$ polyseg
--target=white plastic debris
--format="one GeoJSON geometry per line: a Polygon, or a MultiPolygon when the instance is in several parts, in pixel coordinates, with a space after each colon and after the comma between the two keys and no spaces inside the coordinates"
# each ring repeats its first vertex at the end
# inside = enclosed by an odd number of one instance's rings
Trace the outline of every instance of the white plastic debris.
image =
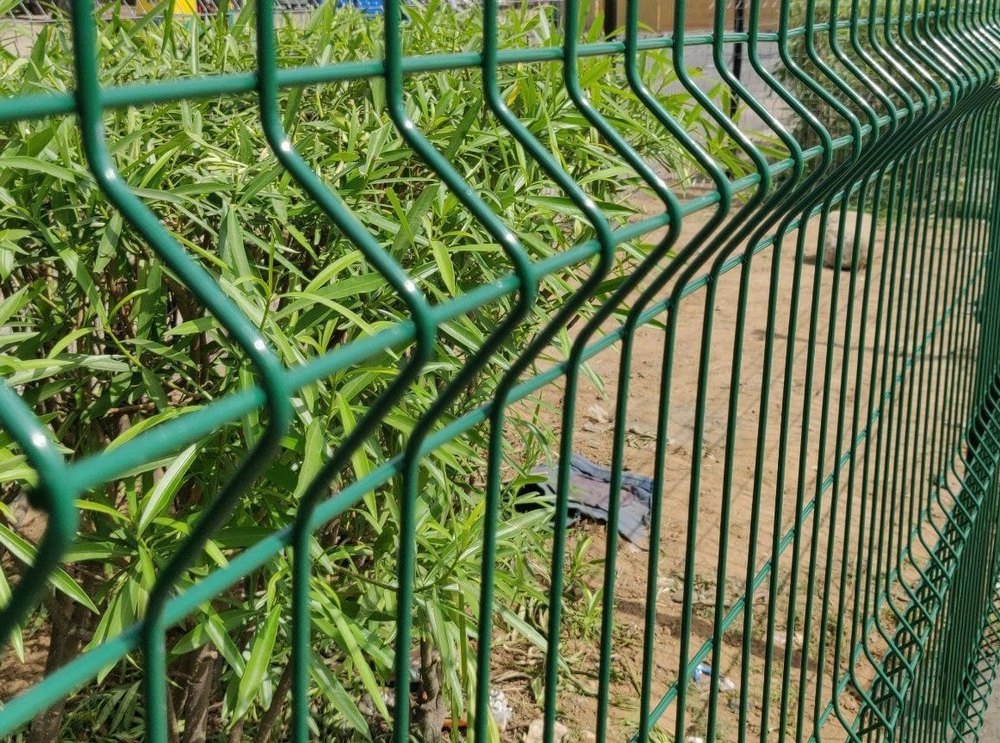
{"type": "MultiPolygon", "coordinates": [[[[708,664],[700,663],[696,668],[692,676],[694,682],[699,683],[702,678],[713,676],[712,668],[708,664]]],[[[716,683],[720,692],[730,692],[737,689],[737,684],[726,676],[718,675],[716,683]]]]}
{"type": "Polygon", "coordinates": [[[492,715],[500,731],[505,731],[514,716],[513,710],[505,694],[502,690],[494,688],[490,690],[489,704],[492,715]]]}
{"type": "MultiPolygon", "coordinates": [[[[773,638],[775,644],[784,647],[787,642],[787,633],[780,631],[775,631],[773,638]]],[[[794,644],[793,647],[801,647],[804,641],[804,637],[802,633],[796,632],[791,636],[794,644]]]]}
{"type": "Polygon", "coordinates": [[[733,691],[737,689],[737,685],[734,681],[729,678],[725,676],[720,676],[718,680],[718,687],[720,691],[725,692],[729,692],[733,691]]]}

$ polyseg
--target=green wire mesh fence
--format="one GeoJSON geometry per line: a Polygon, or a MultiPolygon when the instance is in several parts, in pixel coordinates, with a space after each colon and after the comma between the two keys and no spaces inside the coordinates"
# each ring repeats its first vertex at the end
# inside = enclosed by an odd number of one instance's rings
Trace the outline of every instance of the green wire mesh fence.
{"type": "MultiPolygon", "coordinates": [[[[181,651],[212,645],[232,663],[231,696],[255,683],[284,738],[511,739],[524,731],[492,714],[501,629],[518,628],[541,651],[531,693],[544,741],[591,734],[598,740],[977,740],[996,671],[1000,618],[997,466],[1000,461],[1000,3],[959,0],[781,0],[778,29],[761,29],[761,0],[746,0],[746,30],[733,33],[724,3],[714,9],[714,29],[689,29],[684,0],[674,0],[672,34],[641,34],[639,0],[626,2],[624,31],[610,39],[506,46],[497,0],[464,16],[481,27],[473,49],[407,57],[404,41],[422,21],[394,0],[385,2],[380,57],[279,66],[274,0],[256,0],[233,23],[255,23],[253,69],[119,84],[104,82],[95,3],[72,3],[72,88],[41,92],[28,81],[20,94],[0,100],[0,119],[9,127],[55,118],[77,128],[88,174],[104,202],[231,345],[227,363],[240,364],[243,387],[155,417],[112,445],[75,441],[43,405],[45,396],[12,360],[57,355],[15,335],[5,344],[8,384],[0,385],[4,451],[31,473],[4,477],[6,504],[30,481],[29,504],[44,516],[36,545],[4,528],[5,568],[23,564],[0,612],[0,638],[44,629],[50,585],[84,602],[112,576],[98,572],[86,588],[80,571],[109,557],[86,551],[99,510],[111,518],[127,505],[87,498],[159,462],[162,483],[201,454],[196,445],[220,435],[239,439],[242,457],[217,463],[218,476],[201,484],[200,508],[147,565],[124,535],[114,553],[121,571],[147,575],[138,618],[37,677],[0,707],[0,734],[16,736],[51,708],[96,692],[112,673],[134,673],[142,717],[139,740],[193,740],[194,720],[178,719],[173,700],[191,680],[176,671],[181,651]],[[124,111],[236,97],[260,117],[271,178],[300,187],[317,224],[331,225],[405,310],[405,320],[370,319],[362,335],[296,355],[279,346],[258,309],[236,299],[209,247],[187,243],[148,204],[149,190],[122,174],[123,144],[105,137],[108,120],[124,111]],[[500,277],[437,301],[403,251],[363,220],[295,141],[295,91],[370,79],[396,132],[441,188],[432,197],[457,199],[505,263],[500,277]],[[507,169],[539,168],[583,225],[574,246],[539,258],[531,232],[511,229],[502,196],[470,187],[459,140],[440,146],[412,113],[413,76],[442,70],[475,75],[486,113],[521,154],[507,169]],[[511,434],[523,402],[548,389],[555,403],[554,498],[531,524],[549,539],[535,625],[499,594],[498,548],[508,540],[511,434]],[[588,364],[604,353],[611,413],[600,417],[610,475],[607,529],[596,530],[599,575],[590,585],[598,619],[584,681],[567,670],[580,646],[566,638],[575,541],[568,519],[588,364]],[[639,178],[658,203],[656,215],[622,224],[556,152],[559,142],[521,119],[509,86],[524,65],[560,66],[560,104],[639,178]],[[449,619],[459,631],[438,636],[422,565],[426,508],[441,507],[457,535],[462,514],[429,502],[428,461],[452,443],[482,446],[486,458],[471,481],[477,534],[440,559],[474,564],[473,598],[449,619]],[[393,565],[379,632],[388,628],[390,686],[368,679],[364,657],[378,652],[373,638],[356,635],[332,664],[318,650],[357,607],[318,610],[319,595],[364,576],[328,529],[361,504],[395,521],[366,555],[393,565]],[[670,143],[705,188],[682,188],[624,135],[620,113],[591,100],[580,66],[594,57],[611,58],[656,140],[670,143]],[[338,408],[342,435],[329,447],[321,431],[302,451],[287,444],[312,389],[333,377],[348,400],[364,363],[379,358],[380,388],[357,416],[338,408]],[[242,531],[242,544],[220,538],[280,463],[303,475],[282,525],[242,531]],[[434,368],[459,318],[499,305],[487,332],[461,343],[457,363],[403,427],[399,412],[434,368]],[[623,473],[644,466],[653,480],[647,545],[625,551],[618,536],[623,473]],[[664,49],[685,95],[725,142],[711,142],[667,105],[643,55],[664,49]],[[429,714],[436,666],[463,679],[466,698],[450,699],[448,723],[429,714]],[[687,69],[690,50],[701,49],[721,87],[709,95],[687,69]],[[535,312],[554,275],[569,275],[566,298],[539,319],[535,312]],[[316,725],[321,695],[337,701],[346,726],[334,733],[316,725]],[[734,45],[768,97],[753,96],[728,66],[734,45]],[[370,440],[387,427],[403,431],[395,454],[370,457],[370,440]],[[222,614],[227,597],[269,595],[254,614],[222,614]],[[487,368],[503,364],[488,399],[466,406],[487,368]],[[768,129],[751,134],[732,121],[732,100],[768,129]],[[657,237],[615,273],[627,244],[652,233],[657,237]],[[539,371],[539,363],[561,342],[563,356],[539,371]],[[651,421],[649,434],[635,434],[635,415],[651,421]],[[776,63],[761,62],[761,46],[778,50],[776,63]],[[194,615],[213,617],[199,629],[186,624],[194,615]],[[377,685],[386,698],[361,700],[377,685]],[[649,442],[636,459],[634,436],[649,442]]],[[[0,313],[17,330],[19,286],[7,276],[0,313]]],[[[579,29],[587,9],[567,0],[558,13],[565,29],[579,29]]],[[[22,663],[7,650],[4,675],[15,676],[22,663]]],[[[223,721],[208,736],[239,738],[223,721]]],[[[178,491],[162,486],[157,515],[178,491]]],[[[437,246],[447,254],[466,248],[455,238],[437,246]]],[[[370,165],[344,159],[346,176],[370,165]]],[[[183,35],[198,28],[170,17],[183,35]]],[[[14,156],[0,168],[26,166],[14,156]]]]}

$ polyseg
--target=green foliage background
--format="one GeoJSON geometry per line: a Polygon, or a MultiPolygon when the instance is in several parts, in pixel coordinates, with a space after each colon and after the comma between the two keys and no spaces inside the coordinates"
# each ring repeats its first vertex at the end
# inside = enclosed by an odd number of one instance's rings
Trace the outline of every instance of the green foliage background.
{"type": "MultiPolygon", "coordinates": [[[[107,204],[86,171],[75,120],[70,117],[6,125],[0,139],[0,372],[53,430],[69,457],[115,447],[151,427],[254,384],[247,362],[215,323],[107,204]]],[[[406,319],[404,304],[281,169],[265,145],[252,95],[117,110],[107,116],[109,143],[124,177],[272,342],[287,365],[294,366],[406,319]]],[[[377,78],[292,90],[284,97],[285,122],[302,154],[432,298],[441,303],[498,278],[509,270],[499,248],[403,142],[385,113],[383,84],[377,78]]],[[[49,601],[12,640],[11,653],[24,658],[25,647],[71,620],[82,636],[72,653],[92,648],[140,620],[157,574],[259,432],[254,414],[171,457],[146,465],[80,500],[82,531],[49,601]]],[[[397,509],[393,482],[317,533],[313,549],[314,715],[322,739],[378,737],[389,714],[381,694],[390,679],[397,509]]],[[[266,738],[281,725],[290,579],[286,554],[201,609],[170,633],[172,700],[179,733],[189,740],[195,708],[211,703],[200,730],[211,739],[266,738]],[[210,699],[196,698],[190,679],[208,673],[210,699]]],[[[478,432],[431,452],[424,467],[418,531],[418,632],[442,654],[446,697],[454,718],[463,718],[471,687],[482,517],[483,442],[478,432]]],[[[414,75],[406,83],[414,120],[516,232],[538,261],[591,236],[581,216],[484,109],[477,70],[414,75]]],[[[183,581],[189,584],[293,519],[298,497],[326,455],[396,373],[400,358],[389,352],[302,389],[283,451],[183,581]]],[[[252,19],[247,9],[233,21],[107,20],[101,29],[102,69],[108,85],[254,69],[252,19]]],[[[599,139],[569,101],[557,64],[505,66],[501,82],[509,105],[617,223],[632,214],[621,198],[637,179],[599,139]]],[[[545,508],[524,512],[510,499],[499,540],[496,607],[501,628],[542,647],[549,515],[545,508]]],[[[356,456],[343,480],[352,481],[402,451],[414,421],[509,308],[508,298],[444,325],[436,359],[356,456]]],[[[141,736],[140,656],[109,669],[50,720],[66,739],[135,740],[141,736]]],[[[381,23],[327,4],[307,20],[287,18],[277,34],[284,67],[380,56],[381,23]]],[[[612,57],[583,59],[580,76],[593,102],[647,157],[681,180],[690,167],[626,89],[612,57]]],[[[72,51],[65,24],[44,27],[27,56],[6,52],[0,63],[0,95],[71,90],[72,51]]],[[[0,560],[0,601],[33,551],[22,495],[34,476],[11,440],[0,431],[0,542],[14,559],[0,560]]],[[[408,12],[406,50],[413,54],[480,49],[479,21],[437,4],[408,12]]],[[[512,354],[575,289],[585,265],[547,278],[533,316],[455,408],[455,415],[486,402],[512,354]]],[[[669,108],[735,170],[740,166],[713,125],[683,97],[665,92],[674,75],[664,56],[648,53],[649,78],[669,108]]],[[[534,465],[553,436],[528,406],[509,425],[507,460],[514,479],[534,465]]],[[[503,46],[560,43],[548,11],[506,11],[503,46]]],[[[607,291],[645,247],[627,244],[607,291]]]]}

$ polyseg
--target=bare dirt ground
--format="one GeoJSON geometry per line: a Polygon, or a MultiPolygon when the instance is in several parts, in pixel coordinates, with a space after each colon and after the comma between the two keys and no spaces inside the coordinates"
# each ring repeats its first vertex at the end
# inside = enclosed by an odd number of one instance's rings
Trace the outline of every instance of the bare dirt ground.
{"type": "Polygon", "coordinates": [[[992,694],[986,713],[984,725],[980,733],[980,739],[986,741],[991,741],[1000,740],[1000,687],[997,687],[992,694]]]}
{"type": "MultiPolygon", "coordinates": [[[[835,691],[834,681],[851,672],[858,688],[867,689],[896,620],[889,609],[875,610],[876,628],[859,629],[855,618],[869,615],[860,586],[884,568],[859,563],[873,551],[864,540],[875,511],[857,513],[859,496],[877,486],[875,474],[861,471],[865,443],[877,434],[874,425],[852,447],[860,465],[850,476],[846,467],[836,488],[820,489],[856,437],[851,425],[856,400],[862,433],[875,412],[893,422],[892,404],[883,403],[883,379],[917,378],[918,415],[886,433],[883,448],[912,450],[912,472],[890,489],[922,493],[934,464],[915,439],[923,421],[938,418],[939,395],[926,394],[925,365],[960,360],[966,349],[940,349],[931,344],[921,356],[912,353],[940,317],[939,335],[969,314],[962,303],[946,318],[943,308],[956,297],[929,291],[934,282],[954,269],[957,248],[925,264],[911,260],[919,251],[886,255],[884,228],[878,227],[870,272],[860,271],[852,287],[849,273],[815,265],[821,231],[814,217],[803,234],[801,260],[797,259],[795,230],[777,251],[769,246],[751,259],[745,268],[747,294],[742,341],[736,344],[741,270],[737,267],[718,276],[714,304],[707,306],[705,285],[679,299],[668,400],[660,392],[666,334],[661,324],[646,324],[635,333],[626,410],[625,468],[652,476],[657,460],[656,430],[661,410],[668,410],[668,436],[664,452],[663,508],[655,583],[656,620],[652,632],[653,685],[648,691],[653,707],[679,678],[687,577],[693,590],[686,662],[711,639],[718,605],[733,620],[724,633],[713,673],[735,683],[718,695],[716,741],[735,741],[741,725],[755,738],[776,736],[781,724],[792,741],[819,731],[832,740],[844,738],[841,718],[850,724],[860,707],[851,683],[835,691]],[[766,580],[753,591],[746,588],[748,557],[758,571],[774,555],[775,540],[786,535],[772,564],[777,579],[773,597],[766,580]],[[877,324],[875,308],[880,286],[896,312],[877,324]],[[774,310],[772,368],[765,374],[769,308],[774,310]],[[789,357],[789,331],[796,284],[800,299],[789,357]],[[849,660],[849,652],[863,638],[871,655],[849,660]],[[709,351],[699,400],[700,357],[706,347],[709,351]],[[915,284],[918,291],[903,303],[901,287],[915,284]],[[740,691],[747,694],[748,714],[740,719],[740,691]],[[732,396],[734,363],[740,371],[735,402],[732,396]],[[836,412],[849,411],[838,436],[836,412]],[[752,607],[747,614],[734,610],[743,599],[752,607]],[[835,702],[824,722],[814,717],[835,702]],[[770,392],[766,408],[760,408],[763,390],[770,392]],[[888,354],[882,347],[891,338],[897,342],[888,354]],[[894,274],[898,287],[882,283],[894,274]],[[720,565],[727,575],[719,589],[720,565]],[[756,508],[760,526],[751,528],[756,508]],[[742,651],[746,631],[749,654],[742,651]]],[[[561,651],[573,673],[560,684],[559,719],[570,730],[566,741],[593,741],[596,732],[600,617],[599,595],[608,540],[602,525],[583,523],[572,529],[569,552],[579,549],[589,566],[582,576],[590,595],[568,595],[561,651]]],[[[625,741],[635,733],[639,714],[649,553],[648,546],[618,541],[608,740],[625,741]]],[[[583,375],[577,397],[572,448],[602,466],[611,464],[621,344],[617,342],[588,361],[602,385],[583,375]]],[[[529,723],[540,715],[542,652],[514,637],[498,638],[494,679],[516,712],[503,740],[522,741],[529,723]]],[[[42,675],[45,647],[36,643],[29,646],[25,665],[0,661],[0,693],[7,699],[42,675]]],[[[686,673],[685,740],[707,737],[710,681],[693,682],[686,673]]],[[[541,390],[542,415],[554,426],[563,420],[564,390],[562,380],[541,390]]],[[[686,217],[678,246],[690,244],[710,216],[710,210],[686,217]]],[[[674,740],[677,700],[663,712],[654,741],[674,740]]],[[[893,512],[908,503],[882,498],[883,532],[902,522],[893,512]]],[[[621,325],[619,317],[604,324],[601,332],[613,332],[621,325]]],[[[900,564],[905,581],[915,578],[913,567],[900,564]]],[[[656,205],[644,201],[639,207],[651,215],[656,205]]],[[[906,598],[893,588],[899,607],[906,598]]],[[[673,283],[657,296],[669,297],[673,283]]]]}
{"type": "MultiPolygon", "coordinates": [[[[911,250],[884,261],[885,228],[878,226],[870,273],[860,270],[852,287],[849,272],[815,266],[821,231],[814,216],[804,233],[801,271],[796,272],[796,230],[779,251],[767,247],[747,264],[748,293],[743,340],[734,351],[739,305],[740,269],[719,276],[714,306],[706,307],[704,287],[680,300],[671,380],[656,599],[652,697],[654,707],[679,674],[686,569],[694,578],[688,659],[712,637],[717,601],[728,610],[743,597],[750,604],[749,657],[742,656],[745,613],[738,612],[722,639],[720,672],[738,687],[719,694],[716,741],[735,741],[740,727],[739,686],[747,683],[748,713],[742,723],[755,740],[766,723],[768,739],[783,725],[792,740],[818,732],[839,740],[860,708],[852,683],[834,693],[834,680],[852,673],[856,686],[866,690],[895,621],[884,607],[867,633],[854,620],[863,615],[860,582],[875,571],[855,563],[871,551],[863,543],[873,515],[858,514],[858,497],[878,485],[862,469],[865,442],[851,446],[853,405],[858,402],[858,428],[863,434],[871,416],[893,419],[892,402],[882,403],[883,360],[888,358],[889,391],[895,372],[914,375],[918,414],[899,424],[894,446],[912,448],[913,475],[898,486],[916,491],[932,463],[915,438],[936,415],[938,400],[924,380],[924,364],[934,362],[934,353],[911,357],[933,320],[941,315],[948,296],[931,305],[932,282],[953,263],[957,252],[942,251],[937,265],[914,263],[911,250]],[[776,536],[788,535],[775,562],[777,592],[769,597],[768,582],[748,593],[745,579],[750,547],[758,569],[773,555],[776,536]],[[902,330],[876,326],[876,301],[883,272],[896,273],[899,286],[884,289],[887,305],[895,303],[902,330]],[[776,292],[773,367],[764,375],[770,288],[776,292]],[[785,363],[795,282],[799,282],[800,298],[790,365],[785,363]],[[842,468],[837,488],[819,488],[852,449],[858,468],[842,468]],[[698,401],[700,354],[706,343],[711,352],[705,367],[703,402],[698,401]],[[850,649],[864,636],[871,655],[849,662],[850,649]],[[917,282],[916,298],[900,302],[902,282],[917,282]],[[739,365],[738,394],[730,416],[732,368],[739,365]],[[704,409],[703,432],[697,451],[695,433],[700,409],[704,409]],[[766,422],[762,458],[756,454],[761,421],[766,422]],[[725,585],[717,591],[719,564],[726,570],[725,585]],[[838,439],[837,411],[848,411],[838,439]],[[893,353],[880,349],[890,336],[896,340],[893,353]],[[771,393],[765,410],[760,407],[765,384],[771,393]],[[727,427],[732,470],[727,484],[727,427]],[[768,611],[774,611],[774,630],[768,638],[768,611]],[[760,527],[752,529],[754,506],[759,510],[760,527]],[[779,720],[784,690],[788,715],[779,720]],[[814,710],[826,710],[826,721],[816,721],[814,710]],[[711,317],[711,339],[706,338],[706,315],[711,317]],[[690,543],[692,563],[686,561],[686,544],[690,543]],[[815,349],[810,378],[809,348],[815,349]],[[790,535],[798,520],[800,538],[790,535]]],[[[608,740],[628,740],[637,730],[649,552],[619,539],[608,740]]],[[[664,403],[660,388],[665,332],[649,324],[636,332],[626,412],[625,468],[649,476],[655,469],[657,420],[664,403]]],[[[621,345],[615,344],[589,361],[604,389],[583,378],[576,398],[573,450],[606,467],[611,463],[621,345]]],[[[563,637],[562,642],[579,687],[564,682],[558,711],[573,740],[593,740],[596,722],[598,645],[596,632],[586,637],[563,637]]],[[[706,737],[709,682],[687,682],[685,739],[706,737]]],[[[573,530],[572,544],[588,539],[586,554],[599,566],[590,583],[595,592],[601,584],[607,542],[603,527],[589,523],[573,530]]],[[[505,684],[523,722],[538,714],[524,681],[505,684]]],[[[560,424],[565,391],[559,382],[541,391],[549,423],[560,424]]],[[[693,240],[711,212],[688,216],[678,246],[693,240]]],[[[673,740],[677,701],[660,718],[661,740],[673,740]]],[[[539,663],[539,657],[503,662],[504,669],[539,663]]],[[[917,574],[904,563],[900,571],[908,582],[917,574]]],[[[609,333],[621,324],[615,319],[601,329],[609,333]]],[[[898,523],[893,513],[892,497],[887,524],[898,523]]],[[[901,607],[906,597],[893,589],[901,607]]],[[[508,734],[518,741],[521,727],[508,734]]]]}

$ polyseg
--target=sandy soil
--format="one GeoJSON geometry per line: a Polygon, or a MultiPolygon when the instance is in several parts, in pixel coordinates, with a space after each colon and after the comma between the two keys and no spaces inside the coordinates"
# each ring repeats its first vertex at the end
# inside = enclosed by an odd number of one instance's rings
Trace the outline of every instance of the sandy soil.
{"type": "MultiPolygon", "coordinates": [[[[844,467],[837,487],[816,493],[851,447],[851,414],[858,399],[860,432],[881,400],[882,359],[889,358],[889,382],[897,372],[923,381],[925,365],[934,353],[909,358],[943,308],[931,306],[929,287],[958,252],[941,251],[937,265],[909,264],[890,250],[896,265],[884,266],[884,229],[879,225],[868,282],[870,293],[865,305],[865,271],[851,287],[850,272],[815,266],[821,231],[814,217],[804,232],[800,298],[791,364],[786,364],[798,233],[791,233],[778,255],[769,247],[752,259],[746,270],[749,291],[743,339],[734,357],[734,338],[739,312],[740,269],[719,277],[714,305],[707,308],[705,287],[680,300],[671,381],[656,602],[653,706],[679,675],[686,570],[692,579],[693,599],[688,658],[712,638],[717,600],[728,609],[741,598],[750,603],[749,656],[743,657],[744,614],[740,611],[722,638],[718,670],[738,686],[746,683],[748,714],[741,722],[739,688],[719,694],[716,740],[734,741],[742,724],[756,739],[760,734],[762,706],[769,706],[768,738],[778,731],[783,682],[790,711],[784,724],[790,739],[798,739],[796,699],[801,691],[803,736],[818,732],[842,740],[841,716],[849,723],[859,711],[858,697],[850,682],[835,695],[832,680],[852,670],[858,687],[867,689],[886,644],[877,626],[866,636],[871,660],[847,661],[850,646],[866,634],[851,619],[864,614],[858,584],[875,570],[855,563],[871,517],[858,513],[860,495],[874,486],[875,474],[863,477],[864,441],[855,444],[856,472],[844,467]],[[872,363],[879,283],[885,270],[901,279],[886,295],[898,303],[902,282],[919,282],[915,301],[895,308],[902,321],[897,353],[880,351],[891,327],[884,319],[875,368],[872,363]],[[758,569],[772,556],[774,535],[789,535],[777,564],[777,591],[770,597],[767,580],[755,591],[746,591],[747,553],[753,545],[758,569]],[[770,375],[764,375],[769,289],[777,292],[775,339],[770,375]],[[706,314],[712,321],[702,405],[698,401],[699,353],[706,345],[706,314]],[[759,479],[759,529],[751,529],[755,474],[759,479]],[[837,704],[825,723],[814,723],[814,705],[822,709],[833,699],[837,704]],[[733,360],[740,368],[738,396],[730,415],[733,360]],[[694,451],[698,409],[704,409],[704,434],[694,451]],[[768,658],[768,611],[774,611],[773,654],[768,658]],[[755,452],[761,420],[767,423],[762,458],[755,452]],[[726,487],[727,428],[730,424],[731,483],[726,487]],[[846,408],[845,428],[837,439],[837,410],[846,408]],[[807,381],[809,347],[816,349],[811,382],[807,381]],[[801,515],[800,539],[790,539],[797,515],[801,515]],[[760,409],[763,385],[771,392],[766,410],[760,409]],[[724,586],[717,589],[720,566],[726,571],[724,586]],[[787,411],[781,408],[786,385],[790,394],[787,411]],[[847,317],[850,296],[856,301],[853,317],[847,317]],[[781,444],[783,412],[788,440],[781,444]],[[838,620],[841,588],[845,616],[838,620]],[[687,542],[691,544],[691,563],[684,558],[687,542]],[[879,394],[870,408],[872,384],[879,394]],[[818,585],[810,602],[809,582],[818,585]],[[766,676],[772,683],[764,699],[766,676]]],[[[649,552],[621,541],[616,581],[609,740],[627,740],[637,730],[649,552]]],[[[636,332],[626,412],[625,467],[652,476],[656,458],[655,430],[662,404],[660,388],[665,332],[649,324],[636,332]]],[[[590,361],[604,389],[583,378],[576,399],[574,450],[603,465],[610,465],[621,345],[615,344],[590,361]]],[[[562,643],[583,689],[564,683],[558,712],[574,740],[591,740],[595,731],[598,645],[596,633],[588,638],[563,637],[562,643]]],[[[904,421],[895,435],[896,446],[913,447],[913,475],[897,486],[917,490],[933,463],[917,449],[920,421],[936,415],[928,383],[914,382],[920,415],[904,421]]],[[[706,737],[710,684],[688,682],[684,736],[706,737]]],[[[573,530],[572,542],[589,539],[588,555],[602,567],[589,582],[596,590],[602,581],[606,541],[603,527],[588,524],[573,530]]],[[[564,390],[560,383],[542,391],[550,424],[561,422],[564,390]]],[[[518,720],[532,719],[531,693],[518,681],[506,685],[508,694],[518,702],[518,720]]],[[[701,212],[686,219],[680,245],[692,240],[709,215],[701,212]]],[[[677,701],[661,716],[660,727],[673,740],[677,701]]],[[[892,633],[895,618],[884,608],[879,619],[884,634],[892,633]]],[[[503,662],[503,669],[534,666],[540,657],[503,662]]],[[[891,400],[882,406],[881,417],[896,415],[891,400]]],[[[904,563],[902,573],[908,583],[917,573],[904,563]]],[[[895,588],[890,593],[904,606],[905,594],[895,588]]],[[[604,332],[618,328],[618,320],[606,322],[604,332]]],[[[890,510],[888,524],[902,523],[890,510]]],[[[508,733],[515,741],[523,728],[508,733]]]]}
{"type": "MultiPolygon", "coordinates": [[[[747,264],[743,337],[734,356],[741,269],[719,275],[714,304],[707,308],[705,286],[679,300],[668,404],[660,396],[665,334],[662,324],[646,324],[635,333],[626,410],[625,467],[651,476],[657,459],[656,430],[661,408],[668,410],[668,437],[664,452],[663,508],[658,556],[651,698],[654,706],[679,676],[687,578],[693,590],[686,661],[712,638],[717,604],[734,618],[722,637],[716,671],[737,685],[719,694],[716,741],[735,741],[741,725],[756,739],[766,723],[768,739],[778,731],[783,695],[789,701],[784,727],[791,740],[818,730],[831,739],[843,739],[838,714],[850,722],[859,711],[858,697],[850,684],[834,693],[833,680],[852,670],[858,687],[867,688],[887,644],[877,625],[866,634],[851,618],[866,614],[853,603],[864,599],[858,587],[881,568],[858,564],[856,556],[872,553],[863,539],[872,517],[857,514],[859,494],[876,487],[875,475],[862,472],[864,441],[853,446],[859,465],[851,478],[846,467],[837,488],[816,492],[851,446],[851,414],[859,401],[861,431],[872,413],[869,396],[891,421],[893,404],[881,404],[882,359],[889,359],[888,376],[924,379],[924,365],[939,362],[943,351],[931,345],[923,355],[910,357],[945,306],[931,304],[930,282],[952,266],[958,251],[945,251],[925,265],[908,264],[896,254],[886,267],[881,226],[873,251],[867,305],[863,271],[852,288],[849,273],[816,266],[820,230],[814,218],[803,234],[801,272],[796,272],[796,231],[779,252],[767,247],[747,264]],[[875,304],[883,274],[921,286],[914,304],[897,306],[903,317],[897,352],[881,351],[894,317],[875,322],[875,304]],[[757,570],[773,555],[775,539],[784,535],[773,596],[765,583],[748,592],[745,579],[751,546],[757,570]],[[776,289],[773,367],[764,374],[770,289],[776,289]],[[790,363],[786,363],[794,282],[800,282],[801,297],[790,363]],[[849,646],[865,638],[870,657],[848,660],[849,646]],[[823,708],[833,699],[836,713],[814,725],[814,705],[823,708]],[[730,408],[733,362],[739,360],[738,395],[730,408]],[[709,348],[699,401],[699,354],[709,348]],[[741,599],[750,605],[750,623],[734,608],[741,599]],[[739,715],[740,690],[746,690],[748,710],[744,720],[739,715]],[[838,440],[837,410],[849,411],[838,440]],[[795,699],[805,699],[800,732],[795,699]],[[814,349],[811,381],[807,380],[810,347],[814,349]],[[763,389],[771,393],[765,410],[760,407],[763,389]],[[759,509],[759,528],[750,523],[755,506],[759,509]],[[756,454],[763,420],[763,456],[756,454]],[[800,539],[790,539],[798,515],[800,539]],[[849,298],[857,308],[848,323],[849,298]],[[711,338],[706,338],[706,316],[711,318],[711,338]],[[695,439],[701,410],[703,435],[695,439]],[[745,631],[749,654],[741,652],[745,631]],[[766,629],[772,611],[774,630],[766,629]]],[[[617,565],[608,740],[628,740],[635,731],[639,714],[649,546],[620,542],[617,565]]],[[[562,682],[558,717],[570,730],[567,740],[594,740],[597,710],[600,609],[584,595],[568,595],[562,650],[575,676],[562,682]]],[[[572,423],[574,450],[605,466],[611,462],[621,344],[614,344],[588,362],[603,386],[582,377],[572,423]]],[[[539,716],[541,652],[513,636],[497,638],[495,680],[513,705],[516,717],[503,739],[520,742],[529,722],[539,716]]],[[[570,551],[579,547],[592,564],[583,579],[594,595],[601,586],[607,541],[602,526],[585,523],[571,530],[570,551]]],[[[0,688],[5,699],[29,684],[44,665],[44,643],[30,645],[26,665],[0,663],[0,688]]],[[[686,683],[684,737],[705,737],[708,729],[709,681],[686,683]]],[[[899,425],[892,445],[917,450],[921,419],[936,418],[936,396],[918,394],[918,416],[899,425]]],[[[933,462],[918,451],[910,475],[892,488],[923,493],[933,462]]],[[[543,414],[552,425],[562,421],[562,380],[542,390],[543,414]]],[[[709,215],[703,212],[686,218],[680,245],[691,243],[709,215]]],[[[660,740],[673,740],[677,701],[659,719],[660,740]]],[[[884,634],[893,632],[895,617],[885,609],[877,614],[884,634]]],[[[967,312],[962,305],[944,323],[960,321],[967,312]]],[[[605,322],[602,333],[618,329],[620,318],[605,322]]],[[[916,571],[903,564],[904,581],[913,581],[916,571]]],[[[904,523],[889,507],[888,526],[904,523]]],[[[904,294],[890,286],[885,293],[893,299],[904,294]]],[[[905,603],[901,590],[891,589],[900,606],[905,603]]],[[[921,381],[910,388],[922,394],[928,386],[921,381]]],[[[672,284],[657,295],[666,299],[672,284]]],[[[655,205],[639,203],[650,214],[655,205]]]]}

